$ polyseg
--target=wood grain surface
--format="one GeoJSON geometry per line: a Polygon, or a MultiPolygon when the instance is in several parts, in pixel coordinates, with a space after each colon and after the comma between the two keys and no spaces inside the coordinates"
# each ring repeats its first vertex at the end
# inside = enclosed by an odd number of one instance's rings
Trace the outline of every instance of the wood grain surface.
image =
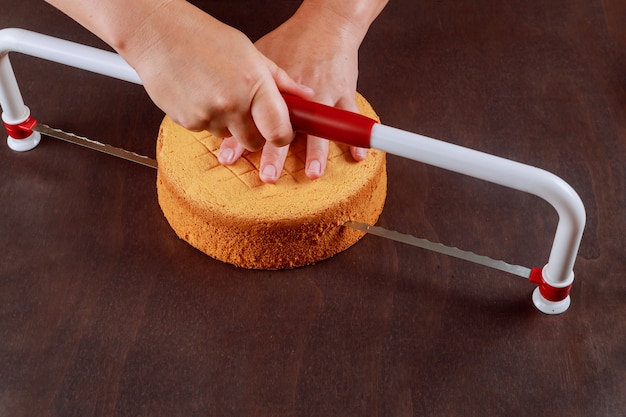
{"type": "MultiPolygon", "coordinates": [[[[161,214],[156,198],[154,170],[45,137],[33,152],[16,153],[0,142],[0,417],[33,416],[625,416],[626,407],[626,4],[621,0],[483,0],[392,0],[372,27],[361,49],[359,89],[378,111],[384,123],[547,169],[571,184],[586,204],[588,221],[576,265],[571,308],[561,316],[543,316],[530,302],[533,285],[521,278],[379,238],[367,237],[345,252],[311,267],[271,272],[242,270],[211,259],[178,239],[161,214]]],[[[549,205],[535,197],[392,156],[388,157],[389,195],[380,225],[528,266],[545,265],[558,217],[549,205]]],[[[11,58],[25,101],[39,121],[152,157],[161,114],[139,86],[13,53],[11,58]]],[[[101,41],[41,0],[0,0],[0,27],[20,27],[104,48],[101,41]]],[[[256,39],[288,17],[300,2],[195,1],[201,7],[256,39]]]]}

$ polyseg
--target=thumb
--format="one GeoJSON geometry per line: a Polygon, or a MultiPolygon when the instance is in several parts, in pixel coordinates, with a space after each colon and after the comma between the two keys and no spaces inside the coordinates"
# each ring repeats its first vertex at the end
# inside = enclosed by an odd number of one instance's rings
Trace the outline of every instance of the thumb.
{"type": "Polygon", "coordinates": [[[289,144],[293,140],[294,134],[289,117],[288,109],[279,91],[271,81],[269,86],[264,85],[258,90],[253,99],[251,105],[251,115],[258,130],[265,140],[278,147],[289,144]]]}
{"type": "Polygon", "coordinates": [[[269,69],[272,76],[272,80],[267,80],[263,82],[254,97],[251,106],[251,115],[261,135],[269,142],[278,147],[284,146],[290,143],[294,139],[294,134],[291,123],[289,118],[288,109],[280,93],[281,91],[307,99],[311,98],[314,93],[312,89],[297,82],[291,78],[288,74],[269,59],[265,58],[269,69]]]}
{"type": "Polygon", "coordinates": [[[261,135],[269,142],[278,147],[284,146],[288,144],[293,140],[294,134],[291,123],[289,119],[288,109],[280,93],[281,91],[307,99],[313,98],[314,90],[297,82],[293,79],[283,70],[267,57],[263,56],[272,78],[272,80],[264,80],[259,89],[255,95],[251,104],[251,115],[261,135]]]}

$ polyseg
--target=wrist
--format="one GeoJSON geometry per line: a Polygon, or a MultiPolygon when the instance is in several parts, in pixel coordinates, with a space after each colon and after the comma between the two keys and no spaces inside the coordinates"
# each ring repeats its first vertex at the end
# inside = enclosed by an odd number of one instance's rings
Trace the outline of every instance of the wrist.
{"type": "Polygon", "coordinates": [[[163,24],[168,22],[163,16],[176,16],[174,8],[178,7],[179,0],[167,0],[153,1],[140,0],[129,2],[129,9],[124,16],[109,27],[108,32],[102,37],[106,42],[131,63],[159,43],[164,36],[168,26],[163,24]]]}
{"type": "MultiPolygon", "coordinates": [[[[141,0],[137,3],[150,4],[149,8],[142,10],[137,19],[133,19],[135,23],[131,25],[132,30],[118,32],[118,38],[109,44],[128,61],[127,62],[138,71],[138,67],[153,66],[156,58],[169,56],[180,50],[189,41],[188,36],[192,33],[201,33],[211,27],[210,31],[217,39],[223,31],[223,24],[185,0],[141,0]]],[[[149,68],[150,72],[155,68],[149,68]]]]}
{"type": "Polygon", "coordinates": [[[304,25],[312,25],[319,31],[326,31],[326,34],[330,35],[338,39],[349,42],[358,48],[366,34],[374,18],[368,9],[360,5],[361,2],[344,2],[317,0],[309,0],[303,2],[293,17],[304,25]]]}

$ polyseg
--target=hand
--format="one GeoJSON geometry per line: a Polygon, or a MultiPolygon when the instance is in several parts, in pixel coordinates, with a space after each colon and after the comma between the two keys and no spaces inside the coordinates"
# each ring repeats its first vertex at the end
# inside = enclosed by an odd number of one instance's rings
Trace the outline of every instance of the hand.
{"type": "MultiPolygon", "coordinates": [[[[286,106],[279,91],[355,111],[354,94],[356,88],[358,48],[369,26],[384,7],[388,0],[304,0],[295,15],[279,28],[257,42],[258,49],[240,32],[218,21],[184,0],[45,0],[73,18],[113,47],[136,70],[152,100],[176,122],[191,130],[207,130],[217,136],[226,137],[219,157],[222,163],[233,163],[245,149],[256,150],[266,143],[261,162],[261,180],[274,183],[281,172],[293,133],[286,106]],[[275,60],[300,81],[316,87],[317,93],[292,79],[263,53],[275,60]]],[[[308,177],[317,178],[324,172],[329,143],[318,138],[309,138],[306,167],[308,177]]],[[[365,158],[365,150],[352,148],[353,157],[358,160],[365,158]]]]}
{"type": "Polygon", "coordinates": [[[120,48],[123,55],[139,74],[146,90],[154,102],[177,123],[191,130],[206,130],[218,137],[236,137],[241,147],[251,150],[258,150],[266,141],[275,146],[287,145],[293,138],[293,131],[289,120],[287,108],[278,90],[308,98],[312,92],[293,80],[274,63],[258,51],[247,37],[237,30],[220,22],[185,1],[173,1],[166,3],[147,17],[127,43],[128,47],[120,48]]]}
{"type": "MultiPolygon", "coordinates": [[[[328,16],[297,14],[278,28],[256,42],[257,48],[299,82],[313,88],[315,94],[312,100],[358,113],[355,96],[358,73],[358,50],[361,38],[354,36],[341,25],[331,25],[328,16]]],[[[289,147],[285,146],[280,147],[268,142],[263,148],[260,165],[260,177],[263,182],[273,183],[277,181],[282,171],[289,147]]],[[[322,176],[326,167],[329,145],[327,140],[311,136],[307,140],[307,150],[305,168],[306,175],[314,180],[322,176]]],[[[220,162],[226,164],[234,163],[244,150],[240,143],[233,138],[228,138],[222,144],[219,156],[220,162]]],[[[351,147],[351,154],[357,162],[366,158],[366,149],[351,147]]]]}

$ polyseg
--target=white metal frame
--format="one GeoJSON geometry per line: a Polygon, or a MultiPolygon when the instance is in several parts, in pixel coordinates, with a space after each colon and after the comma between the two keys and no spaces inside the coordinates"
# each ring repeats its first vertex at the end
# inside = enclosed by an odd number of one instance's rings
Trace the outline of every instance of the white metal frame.
{"type": "MultiPolygon", "coordinates": [[[[565,181],[553,174],[541,169],[467,148],[382,125],[373,126],[370,146],[393,154],[536,195],[551,204],[560,216],[548,262],[542,269],[542,284],[552,290],[569,289],[574,279],[573,269],[585,225],[586,217],[584,206],[579,196],[565,181]]],[[[2,119],[6,125],[19,125],[30,119],[30,111],[24,103],[8,56],[9,52],[17,52],[131,82],[141,84],[139,76],[118,54],[33,32],[21,29],[8,28],[0,31],[0,104],[3,110],[2,119]]],[[[567,310],[570,303],[569,294],[561,300],[553,301],[546,299],[540,290],[541,284],[533,293],[533,302],[540,311],[549,314],[558,314],[567,310]]],[[[40,139],[39,133],[32,131],[29,137],[17,139],[9,136],[7,142],[9,147],[17,151],[26,151],[36,147],[40,139]]]]}

